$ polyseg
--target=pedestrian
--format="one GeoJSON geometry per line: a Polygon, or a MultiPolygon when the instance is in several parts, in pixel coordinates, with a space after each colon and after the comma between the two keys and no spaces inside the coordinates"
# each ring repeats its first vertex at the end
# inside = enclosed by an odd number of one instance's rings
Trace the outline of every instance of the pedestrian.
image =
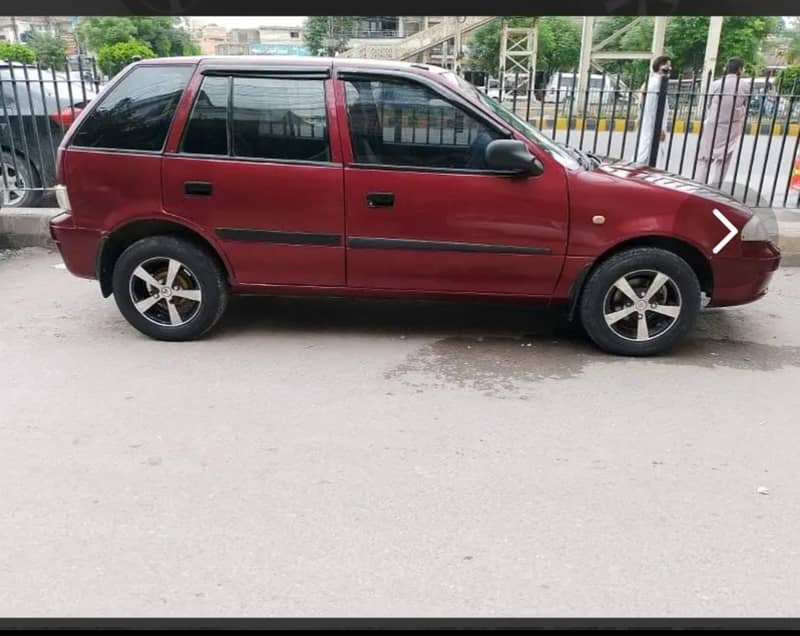
{"type": "Polygon", "coordinates": [[[744,69],[744,62],[739,58],[731,58],[727,63],[725,75],[712,83],[709,90],[709,102],[703,124],[698,153],[698,177],[705,183],[723,183],[736,147],[742,135],[749,96],[741,76],[744,69]]]}
{"type": "MultiPolygon", "coordinates": [[[[670,56],[662,55],[654,59],[651,67],[652,71],[649,79],[643,90],[643,107],[640,116],[640,130],[638,144],[638,149],[636,153],[636,163],[649,164],[652,143],[656,132],[656,121],[659,93],[663,76],[670,76],[672,69],[670,56]]],[[[665,104],[665,110],[661,126],[658,132],[660,143],[666,139],[666,123],[668,118],[665,104]]],[[[663,147],[659,145],[659,156],[663,158],[663,147]]]]}

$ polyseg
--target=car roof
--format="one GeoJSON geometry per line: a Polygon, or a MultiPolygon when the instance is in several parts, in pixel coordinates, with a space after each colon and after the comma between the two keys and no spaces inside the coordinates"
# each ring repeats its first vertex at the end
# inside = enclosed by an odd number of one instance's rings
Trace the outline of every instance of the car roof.
{"type": "Polygon", "coordinates": [[[337,68],[377,70],[390,70],[430,74],[434,76],[441,76],[451,72],[446,69],[434,65],[408,62],[336,57],[249,55],[242,56],[195,56],[152,58],[139,61],[138,65],[196,64],[248,68],[263,66],[273,66],[301,67],[305,70],[311,69],[323,71],[337,68]]]}

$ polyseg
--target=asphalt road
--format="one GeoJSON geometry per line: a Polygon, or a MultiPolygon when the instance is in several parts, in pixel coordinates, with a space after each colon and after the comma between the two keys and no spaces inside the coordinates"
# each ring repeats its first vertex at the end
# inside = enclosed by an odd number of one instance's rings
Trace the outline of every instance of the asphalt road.
{"type": "Polygon", "coordinates": [[[705,312],[691,341],[670,357],[649,360],[615,359],[598,352],[551,312],[531,313],[531,307],[306,299],[236,299],[215,337],[198,343],[168,344],[148,340],[127,326],[111,300],[101,300],[95,282],[75,279],[59,267],[58,256],[38,249],[0,256],[0,435],[3,512],[0,522],[0,613],[9,616],[797,616],[800,503],[797,452],[800,435],[800,269],[780,270],[768,298],[747,307],[705,312]]]}

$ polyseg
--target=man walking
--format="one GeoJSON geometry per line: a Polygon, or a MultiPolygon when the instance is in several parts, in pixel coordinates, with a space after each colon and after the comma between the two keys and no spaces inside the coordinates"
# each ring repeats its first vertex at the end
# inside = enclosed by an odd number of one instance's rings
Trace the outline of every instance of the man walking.
{"type": "MultiPolygon", "coordinates": [[[[652,63],[652,72],[644,90],[643,107],[640,122],[640,132],[636,154],[636,163],[649,164],[651,149],[655,134],[658,134],[662,143],[666,138],[666,123],[668,118],[665,110],[660,130],[656,132],[656,117],[662,77],[671,75],[671,58],[667,56],[658,56],[652,63]]],[[[662,154],[660,145],[659,150],[662,154]]]]}
{"type": "Polygon", "coordinates": [[[705,183],[719,184],[723,183],[737,144],[742,134],[749,96],[741,78],[745,63],[739,58],[731,58],[727,65],[725,75],[712,83],[709,92],[709,101],[698,152],[698,178],[705,183]]]}

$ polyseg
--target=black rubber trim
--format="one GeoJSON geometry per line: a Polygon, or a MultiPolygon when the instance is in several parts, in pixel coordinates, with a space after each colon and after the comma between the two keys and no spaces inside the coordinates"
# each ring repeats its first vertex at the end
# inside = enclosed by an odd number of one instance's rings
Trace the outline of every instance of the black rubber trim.
{"type": "Polygon", "coordinates": [[[285,79],[299,79],[303,80],[320,79],[329,79],[331,75],[331,70],[314,67],[268,66],[250,66],[233,64],[218,64],[204,67],[200,73],[205,76],[259,77],[267,77],[285,79]]]}
{"type": "Polygon", "coordinates": [[[394,249],[405,250],[491,253],[542,255],[552,254],[552,249],[543,247],[532,247],[456,242],[450,242],[367,237],[350,237],[348,241],[348,246],[355,249],[394,249]]]}
{"type": "Polygon", "coordinates": [[[334,234],[275,231],[249,229],[229,228],[216,228],[216,235],[225,240],[245,242],[258,242],[297,245],[332,246],[340,246],[342,242],[342,235],[334,234]]]}
{"type": "Polygon", "coordinates": [[[572,322],[576,319],[579,300],[589,273],[594,265],[594,261],[584,266],[579,273],[573,283],[570,289],[569,296],[568,321],[572,322]]]}
{"type": "Polygon", "coordinates": [[[99,239],[96,255],[95,264],[96,278],[100,286],[102,296],[106,298],[110,296],[112,292],[110,281],[110,276],[107,277],[104,265],[105,261],[106,251],[109,247],[110,243],[110,238],[107,234],[99,239]]]}

